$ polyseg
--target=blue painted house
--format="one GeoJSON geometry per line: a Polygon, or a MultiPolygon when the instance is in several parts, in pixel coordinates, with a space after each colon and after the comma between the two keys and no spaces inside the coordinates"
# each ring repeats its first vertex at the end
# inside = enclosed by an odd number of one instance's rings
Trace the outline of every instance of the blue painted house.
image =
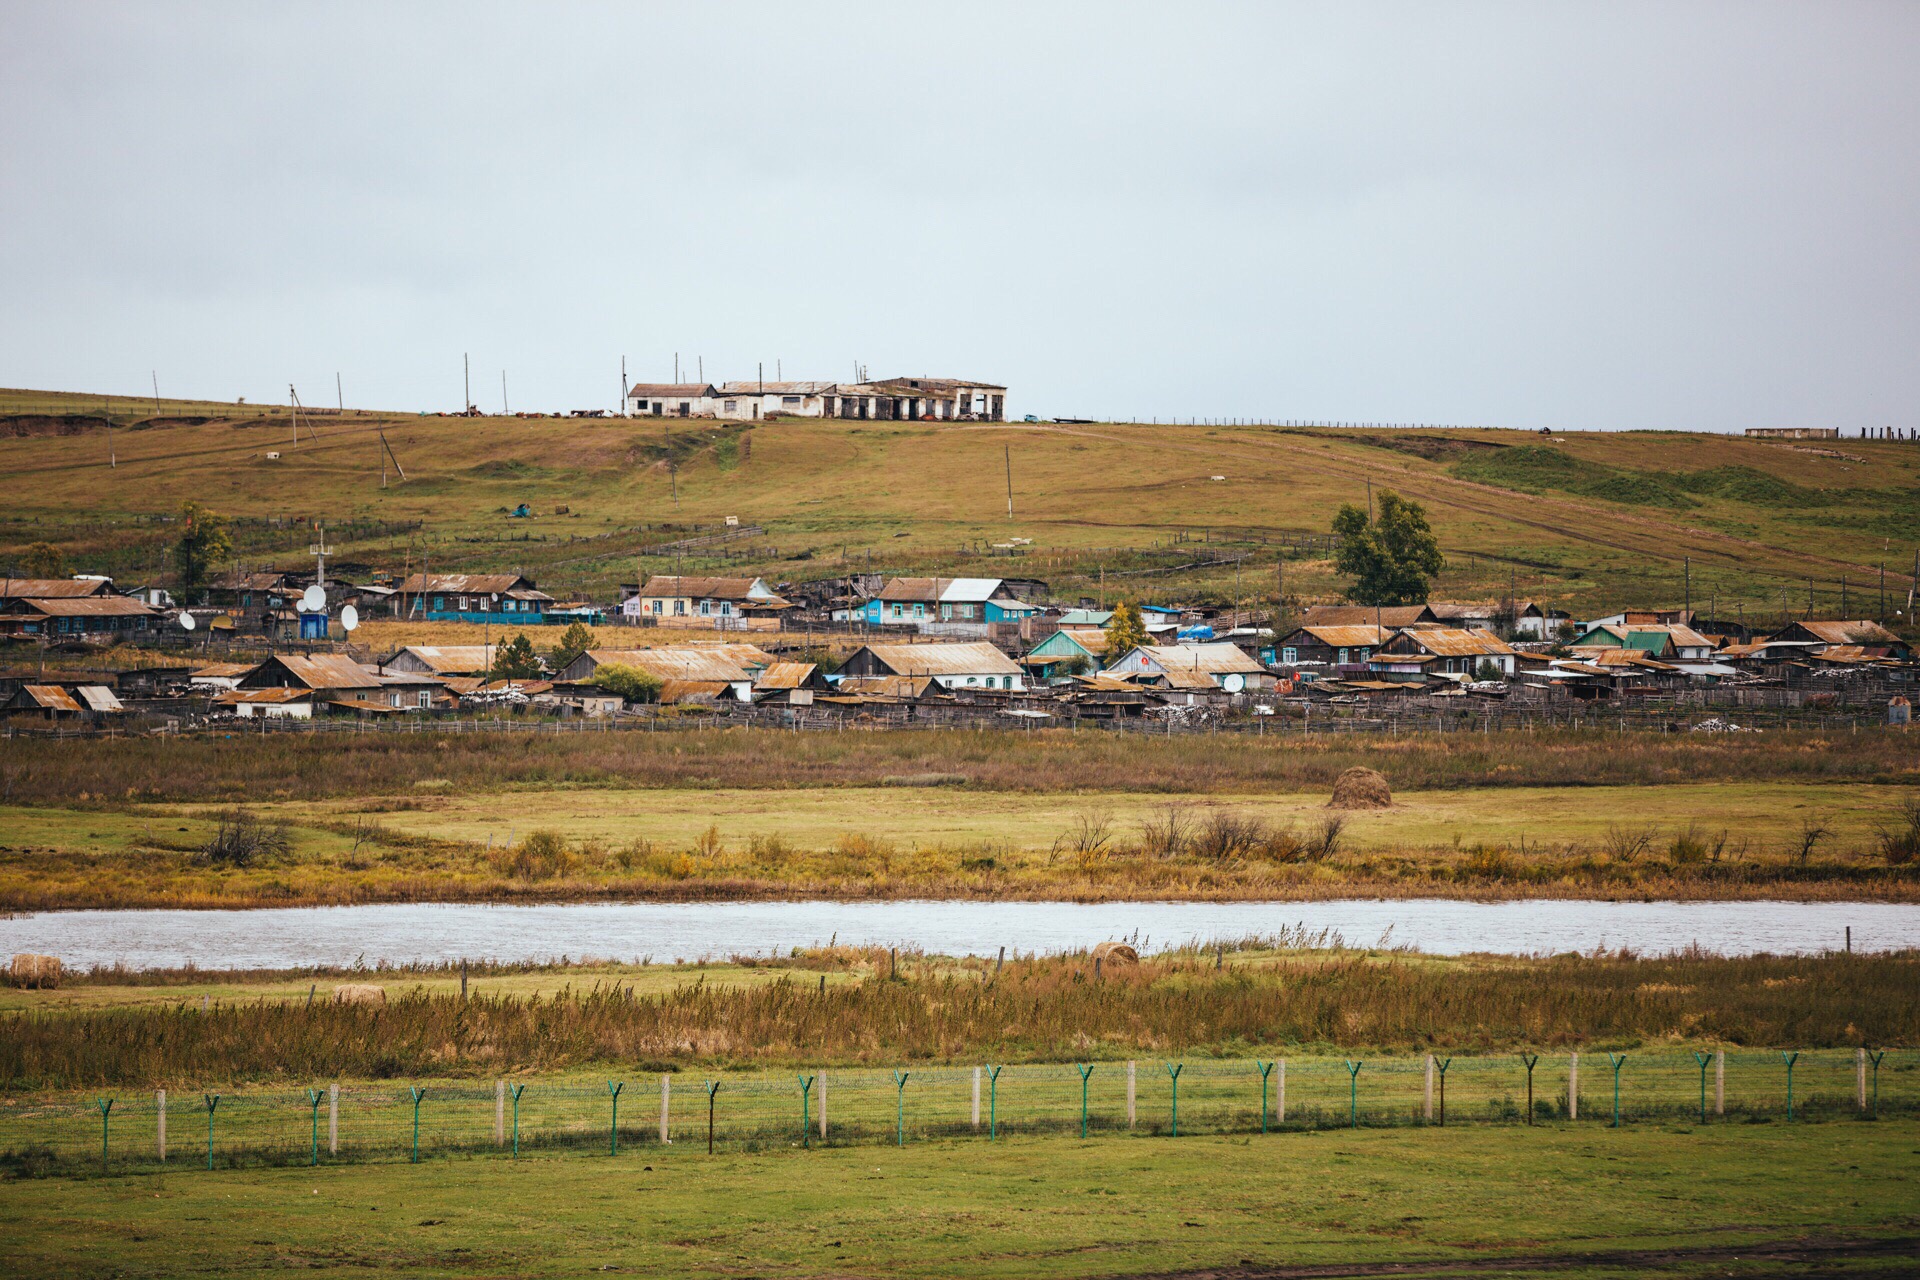
{"type": "Polygon", "coordinates": [[[413,574],[398,589],[401,617],[411,619],[499,623],[510,625],[536,625],[544,623],[553,598],[538,590],[532,580],[520,574],[413,574]]]}
{"type": "Polygon", "coordinates": [[[951,633],[975,627],[984,635],[987,623],[1016,622],[1041,612],[1040,607],[1017,599],[1003,589],[1002,579],[894,578],[888,581],[882,591],[863,606],[859,616],[870,625],[912,627],[919,630],[951,633]]]}

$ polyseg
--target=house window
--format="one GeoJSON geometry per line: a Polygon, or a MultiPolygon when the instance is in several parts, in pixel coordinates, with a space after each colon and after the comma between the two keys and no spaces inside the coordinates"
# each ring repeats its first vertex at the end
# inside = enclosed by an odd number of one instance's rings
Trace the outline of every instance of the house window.
{"type": "Polygon", "coordinates": [[[903,605],[896,603],[892,607],[894,617],[898,619],[903,617],[903,605]]]}
{"type": "Polygon", "coordinates": [[[678,410],[679,416],[684,417],[690,416],[691,407],[690,402],[683,401],[679,403],[678,410]]]}
{"type": "Polygon", "coordinates": [[[1298,652],[1296,648],[1290,647],[1282,649],[1282,662],[1289,665],[1297,663],[1298,658],[1298,652]]]}
{"type": "Polygon", "coordinates": [[[469,605],[468,597],[458,597],[458,612],[467,612],[469,605]]]}
{"type": "Polygon", "coordinates": [[[914,609],[915,616],[922,619],[925,615],[925,608],[924,604],[915,604],[914,609]]]}
{"type": "Polygon", "coordinates": [[[699,613],[704,616],[710,614],[711,610],[711,602],[707,600],[701,600],[699,603],[699,613]]]}
{"type": "Polygon", "coordinates": [[[726,400],[724,403],[724,411],[728,413],[733,413],[737,411],[737,401],[733,400],[726,400]]]}
{"type": "Polygon", "coordinates": [[[687,601],[683,599],[676,599],[674,602],[674,612],[676,616],[685,616],[687,601]]]}
{"type": "Polygon", "coordinates": [[[1349,653],[1348,649],[1343,647],[1338,650],[1337,663],[1343,665],[1348,664],[1349,658],[1349,653]]]}
{"type": "Polygon", "coordinates": [[[801,404],[801,397],[796,395],[782,396],[782,405],[788,405],[797,406],[801,404]]]}
{"type": "Polygon", "coordinates": [[[434,596],[434,607],[436,611],[445,611],[445,598],[440,596],[434,596]]]}
{"type": "Polygon", "coordinates": [[[431,692],[427,690],[421,690],[418,695],[418,705],[419,709],[429,709],[431,705],[431,692]]]}
{"type": "Polygon", "coordinates": [[[978,678],[969,676],[966,681],[969,686],[976,684],[978,678]]]}

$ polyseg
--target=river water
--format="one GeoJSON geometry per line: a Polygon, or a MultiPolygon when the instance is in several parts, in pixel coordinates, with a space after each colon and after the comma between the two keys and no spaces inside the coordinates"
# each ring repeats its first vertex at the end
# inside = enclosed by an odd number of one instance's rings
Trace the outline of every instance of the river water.
{"type": "Polygon", "coordinates": [[[0,919],[0,955],[30,951],[57,956],[70,966],[273,968],[459,960],[543,961],[566,957],[665,962],[786,953],[792,947],[826,944],[885,945],[946,955],[1057,952],[1124,938],[1151,950],[1196,941],[1229,940],[1299,928],[1334,931],[1350,945],[1399,944],[1437,955],[1479,952],[1525,955],[1609,948],[1656,954],[1694,946],[1728,955],[1839,950],[1847,943],[1864,952],[1920,947],[1920,905],[1874,903],[1525,901],[1492,903],[1427,899],[1209,903],[1079,903],[969,901],[650,903],[519,905],[411,904],[226,911],[141,910],[28,913],[0,919]]]}

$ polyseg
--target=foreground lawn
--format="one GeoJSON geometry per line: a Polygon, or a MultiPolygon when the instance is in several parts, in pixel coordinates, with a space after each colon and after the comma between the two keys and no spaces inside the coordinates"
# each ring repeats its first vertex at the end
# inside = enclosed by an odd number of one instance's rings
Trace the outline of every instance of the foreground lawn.
{"type": "Polygon", "coordinates": [[[1114,1138],[965,1142],[707,1157],[698,1146],[609,1157],[429,1160],[423,1163],[158,1174],[0,1183],[0,1212],[10,1224],[0,1272],[38,1276],[227,1276],[296,1268],[309,1275],[576,1275],[606,1271],[679,1276],[1111,1276],[1237,1266],[1247,1276],[1313,1264],[1317,1275],[1363,1274],[1368,1263],[1413,1263],[1398,1275],[1498,1272],[1503,1275],[1800,1274],[1778,1242],[1827,1241],[1817,1274],[1910,1274],[1913,1232],[1920,1227],[1919,1125],[1889,1122],[1715,1127],[1430,1129],[1143,1141],[1114,1138]]]}

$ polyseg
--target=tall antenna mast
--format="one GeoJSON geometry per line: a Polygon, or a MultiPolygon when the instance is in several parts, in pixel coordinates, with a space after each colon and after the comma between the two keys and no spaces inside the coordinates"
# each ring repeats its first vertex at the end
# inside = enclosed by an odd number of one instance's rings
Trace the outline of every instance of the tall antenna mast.
{"type": "Polygon", "coordinates": [[[503,412],[503,416],[510,413],[508,400],[506,371],[503,369],[501,373],[503,412]]]}
{"type": "Polygon", "coordinates": [[[472,407],[472,403],[470,387],[470,356],[463,352],[463,415],[469,412],[472,407]]]}
{"type": "Polygon", "coordinates": [[[344,413],[344,403],[340,372],[336,371],[336,380],[337,406],[344,413]]]}

